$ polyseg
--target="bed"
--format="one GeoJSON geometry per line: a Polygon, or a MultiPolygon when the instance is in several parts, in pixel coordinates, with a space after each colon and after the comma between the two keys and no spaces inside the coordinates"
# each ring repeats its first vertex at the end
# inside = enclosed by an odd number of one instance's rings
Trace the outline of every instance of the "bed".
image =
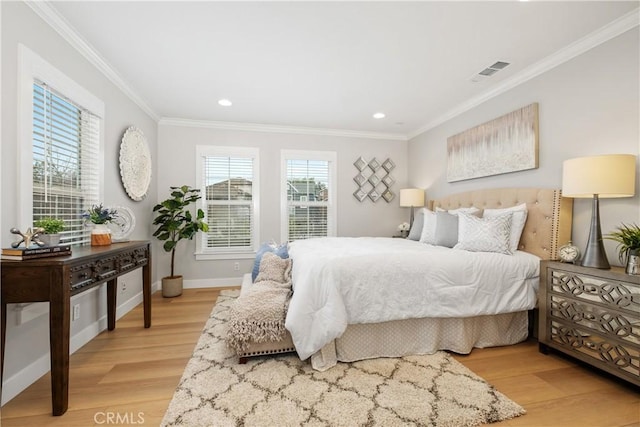
{"type": "Polygon", "coordinates": [[[540,259],[555,259],[559,242],[570,240],[572,207],[572,200],[562,198],[559,190],[528,188],[482,190],[457,194],[430,202],[429,208],[449,210],[474,206],[480,209],[499,209],[526,203],[527,216],[517,250],[513,255],[471,252],[428,245],[403,239],[379,238],[330,238],[291,242],[289,249],[293,264],[293,293],[285,324],[302,359],[310,358],[313,369],[326,370],[340,361],[348,362],[377,357],[397,357],[412,354],[429,354],[441,349],[467,354],[474,348],[509,345],[523,341],[528,336],[528,311],[536,305],[540,259]],[[482,267],[486,260],[490,261],[491,268],[482,267]],[[498,274],[504,265],[506,273],[498,274]]]}

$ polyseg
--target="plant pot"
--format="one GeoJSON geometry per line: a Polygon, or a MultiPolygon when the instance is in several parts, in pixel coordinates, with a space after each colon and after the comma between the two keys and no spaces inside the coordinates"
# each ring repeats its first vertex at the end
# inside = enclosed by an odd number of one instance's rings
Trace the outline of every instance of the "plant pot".
{"type": "Polygon", "coordinates": [[[627,261],[625,271],[627,274],[632,275],[640,274],[640,249],[630,249],[627,253],[627,261]]]}
{"type": "Polygon", "coordinates": [[[106,224],[94,224],[91,234],[91,246],[105,246],[111,244],[111,232],[106,224]]]}
{"type": "Polygon", "coordinates": [[[60,235],[61,234],[58,233],[54,234],[43,234],[39,235],[39,240],[45,244],[45,246],[58,246],[60,242],[60,235]]]}
{"type": "Polygon", "coordinates": [[[162,277],[162,296],[166,298],[176,297],[182,294],[183,286],[183,277],[181,276],[162,277]]]}

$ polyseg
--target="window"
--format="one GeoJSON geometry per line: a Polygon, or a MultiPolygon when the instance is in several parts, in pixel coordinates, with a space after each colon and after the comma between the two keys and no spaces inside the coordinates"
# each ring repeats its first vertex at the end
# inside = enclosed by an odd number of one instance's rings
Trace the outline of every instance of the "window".
{"type": "MultiPolygon", "coordinates": [[[[258,241],[258,207],[259,189],[257,180],[258,174],[258,150],[251,148],[198,146],[197,150],[198,166],[197,170],[198,182],[201,187],[201,206],[205,214],[205,220],[209,226],[207,234],[197,233],[200,240],[198,244],[200,254],[235,254],[242,253],[253,254],[258,241]]],[[[207,257],[198,257],[198,259],[207,259],[207,257]]]]}
{"type": "Polygon", "coordinates": [[[102,168],[100,164],[101,154],[102,117],[104,109],[103,103],[23,46],[20,46],[22,72],[20,76],[21,95],[25,101],[20,112],[20,165],[30,165],[30,167],[21,166],[20,195],[27,195],[21,199],[19,216],[29,224],[38,219],[52,217],[63,219],[66,227],[61,236],[62,242],[75,244],[90,242],[90,230],[83,225],[81,213],[100,201],[102,168]]]}
{"type": "Polygon", "coordinates": [[[281,193],[282,201],[282,241],[291,241],[313,237],[335,236],[335,227],[336,208],[335,199],[335,182],[336,156],[334,152],[282,151],[282,160],[283,180],[281,193]]]}

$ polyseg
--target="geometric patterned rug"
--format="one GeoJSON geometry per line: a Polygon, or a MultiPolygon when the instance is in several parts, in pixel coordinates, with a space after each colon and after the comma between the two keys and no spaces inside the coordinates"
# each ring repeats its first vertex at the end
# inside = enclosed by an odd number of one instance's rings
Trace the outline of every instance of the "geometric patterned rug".
{"type": "Polygon", "coordinates": [[[187,366],[162,422],[162,426],[401,426],[409,425],[463,427],[500,421],[524,414],[525,410],[444,352],[398,358],[383,358],[339,364],[324,372],[314,371],[309,362],[301,361],[296,355],[268,356],[250,359],[247,364],[239,365],[235,354],[226,347],[224,339],[229,308],[237,296],[239,291],[222,291],[187,366]]]}

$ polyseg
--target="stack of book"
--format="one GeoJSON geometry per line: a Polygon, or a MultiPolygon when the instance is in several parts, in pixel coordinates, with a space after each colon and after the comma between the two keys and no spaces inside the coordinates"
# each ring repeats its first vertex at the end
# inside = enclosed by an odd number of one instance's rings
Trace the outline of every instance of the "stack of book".
{"type": "Polygon", "coordinates": [[[36,247],[22,248],[3,248],[2,250],[1,259],[6,260],[26,260],[47,257],[67,256],[71,254],[71,249],[70,245],[59,245],[57,246],[36,247]]]}

